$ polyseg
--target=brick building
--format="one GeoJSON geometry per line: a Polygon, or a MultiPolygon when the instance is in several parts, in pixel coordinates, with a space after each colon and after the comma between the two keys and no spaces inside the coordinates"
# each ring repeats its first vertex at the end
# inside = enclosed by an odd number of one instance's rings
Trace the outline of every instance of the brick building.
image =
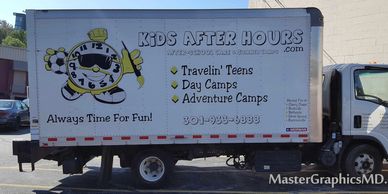
{"type": "Polygon", "coordinates": [[[284,6],[288,8],[295,7],[316,7],[320,9],[324,17],[324,39],[323,46],[328,55],[324,53],[324,65],[335,63],[388,63],[388,38],[386,38],[388,31],[388,24],[386,21],[388,17],[388,8],[386,0],[374,0],[372,1],[358,0],[285,0],[249,0],[249,8],[280,8],[284,6]],[[334,60],[330,60],[330,55],[334,60]]]}
{"type": "Polygon", "coordinates": [[[25,99],[27,96],[27,89],[28,83],[27,68],[26,49],[21,48],[9,47],[0,45],[0,99],[25,99]]]}

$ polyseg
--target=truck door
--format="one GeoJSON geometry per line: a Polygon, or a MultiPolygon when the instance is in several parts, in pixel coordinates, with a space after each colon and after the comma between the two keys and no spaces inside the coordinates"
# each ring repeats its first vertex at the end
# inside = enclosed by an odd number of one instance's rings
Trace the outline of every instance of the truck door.
{"type": "Polygon", "coordinates": [[[351,71],[353,76],[350,100],[351,100],[351,124],[351,135],[355,136],[359,135],[364,136],[370,136],[380,141],[385,148],[387,148],[388,142],[388,115],[387,111],[388,91],[388,68],[370,67],[367,66],[363,68],[357,67],[353,67],[351,71]]]}

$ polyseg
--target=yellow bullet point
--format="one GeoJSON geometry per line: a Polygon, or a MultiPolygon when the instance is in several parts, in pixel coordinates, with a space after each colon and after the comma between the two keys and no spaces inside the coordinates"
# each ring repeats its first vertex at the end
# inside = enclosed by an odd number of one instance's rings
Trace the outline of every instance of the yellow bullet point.
{"type": "Polygon", "coordinates": [[[179,86],[178,85],[177,81],[173,81],[171,84],[171,86],[174,90],[175,89],[179,86]]]}
{"type": "Polygon", "coordinates": [[[176,66],[172,66],[174,67],[171,67],[170,72],[171,70],[171,73],[175,75],[178,71],[176,66]]]}
{"type": "Polygon", "coordinates": [[[179,97],[176,95],[175,95],[172,97],[172,101],[175,103],[177,103],[179,101],[179,97]]]}

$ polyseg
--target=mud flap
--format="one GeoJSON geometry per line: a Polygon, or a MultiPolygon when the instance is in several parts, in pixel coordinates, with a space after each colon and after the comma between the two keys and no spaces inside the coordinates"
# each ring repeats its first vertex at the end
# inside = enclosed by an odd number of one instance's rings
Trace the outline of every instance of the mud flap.
{"type": "Polygon", "coordinates": [[[258,172],[281,172],[300,171],[301,169],[301,152],[297,150],[279,150],[275,151],[256,151],[255,154],[255,171],[258,172]]]}
{"type": "Polygon", "coordinates": [[[21,172],[23,171],[22,164],[25,163],[30,163],[31,165],[31,171],[35,171],[35,163],[46,156],[51,152],[53,151],[53,148],[43,148],[39,147],[39,142],[37,141],[32,141],[26,140],[24,141],[13,141],[13,155],[16,155],[18,159],[19,169],[20,173],[21,172]]]}

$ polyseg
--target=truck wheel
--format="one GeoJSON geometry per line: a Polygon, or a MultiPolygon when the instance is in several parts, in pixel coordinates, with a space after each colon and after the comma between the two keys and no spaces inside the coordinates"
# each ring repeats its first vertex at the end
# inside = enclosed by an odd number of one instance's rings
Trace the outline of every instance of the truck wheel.
{"type": "Polygon", "coordinates": [[[369,145],[363,144],[362,145],[358,145],[354,147],[349,151],[345,157],[345,161],[344,166],[345,172],[354,177],[365,175],[382,173],[381,172],[382,168],[382,159],[381,155],[378,150],[374,147],[369,145]]]}
{"type": "Polygon", "coordinates": [[[146,151],[139,154],[135,157],[132,165],[132,169],[133,173],[132,174],[137,186],[144,188],[155,188],[153,189],[159,188],[165,184],[169,177],[172,172],[173,165],[172,158],[169,154],[159,150],[160,151],[146,151]]]}

